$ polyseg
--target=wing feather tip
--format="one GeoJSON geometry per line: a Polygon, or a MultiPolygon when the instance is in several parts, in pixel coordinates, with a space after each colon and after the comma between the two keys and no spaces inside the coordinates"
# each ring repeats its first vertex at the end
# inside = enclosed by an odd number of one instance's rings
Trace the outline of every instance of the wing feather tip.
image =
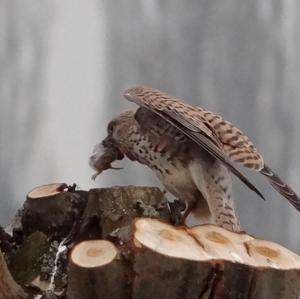
{"type": "Polygon", "coordinates": [[[266,165],[264,165],[264,167],[260,172],[267,177],[267,178],[274,189],[278,191],[281,195],[287,199],[290,203],[292,205],[299,211],[300,211],[300,199],[296,193],[284,182],[275,174],[271,168],[266,165]]]}

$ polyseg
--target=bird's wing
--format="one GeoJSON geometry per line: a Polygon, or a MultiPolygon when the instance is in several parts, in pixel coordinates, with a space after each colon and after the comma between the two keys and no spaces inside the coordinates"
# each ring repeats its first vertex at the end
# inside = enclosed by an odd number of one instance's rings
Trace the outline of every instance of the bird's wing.
{"type": "Polygon", "coordinates": [[[215,131],[211,127],[209,123],[205,123],[198,115],[198,108],[186,104],[157,90],[147,87],[142,86],[129,89],[124,92],[124,97],[130,101],[134,102],[140,106],[145,108],[153,112],[170,123],[189,138],[206,150],[213,156],[223,163],[246,185],[252,190],[256,192],[260,197],[264,198],[258,189],[233,165],[226,153],[222,148],[222,144],[218,138],[215,131]]]}
{"type": "Polygon", "coordinates": [[[230,123],[230,122],[215,114],[199,107],[194,107],[158,90],[143,86],[128,89],[125,93],[125,97],[129,100],[132,101],[153,111],[160,111],[175,120],[181,125],[193,132],[196,132],[204,134],[211,139],[212,142],[216,144],[229,160],[242,163],[246,167],[258,171],[262,169],[264,165],[263,159],[253,144],[244,133],[230,123]]]}
{"type": "Polygon", "coordinates": [[[240,172],[231,162],[240,162],[246,167],[259,172],[267,177],[272,186],[282,195],[298,210],[300,210],[300,200],[296,193],[273,172],[264,162],[262,157],[252,143],[244,133],[223,118],[199,107],[194,107],[179,100],[165,93],[155,89],[143,86],[139,86],[126,90],[124,94],[125,98],[155,113],[170,123],[192,140],[204,148],[212,155],[223,163],[240,179],[250,188],[263,198],[260,192],[240,172]]]}
{"type": "Polygon", "coordinates": [[[265,164],[262,157],[258,152],[254,145],[244,133],[233,125],[233,124],[219,116],[218,116],[211,112],[198,107],[199,114],[204,120],[209,122],[222,145],[224,151],[230,159],[231,161],[240,162],[245,166],[259,172],[265,176],[273,187],[275,189],[291,203],[296,209],[300,211],[300,200],[296,193],[279,177],[275,174],[273,170],[265,164]]]}
{"type": "Polygon", "coordinates": [[[220,142],[223,150],[231,161],[242,163],[246,167],[256,171],[260,171],[264,166],[264,162],[262,157],[257,150],[254,145],[244,133],[233,125],[232,123],[215,114],[200,107],[196,107],[198,116],[201,119],[205,122],[209,124],[220,142]]]}
{"type": "Polygon", "coordinates": [[[273,187],[275,189],[283,196],[288,199],[289,202],[299,211],[300,211],[300,200],[296,193],[279,177],[266,165],[264,165],[264,168],[259,172],[262,173],[268,179],[270,183],[273,187]]]}

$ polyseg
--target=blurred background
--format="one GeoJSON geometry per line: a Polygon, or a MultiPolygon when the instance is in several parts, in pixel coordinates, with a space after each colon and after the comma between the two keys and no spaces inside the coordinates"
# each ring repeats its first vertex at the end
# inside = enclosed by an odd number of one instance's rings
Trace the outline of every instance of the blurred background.
{"type": "MultiPolygon", "coordinates": [[[[121,97],[124,89],[133,85],[145,84],[161,89],[190,103],[199,105],[222,115],[246,132],[256,144],[265,157],[266,162],[300,194],[299,128],[300,124],[300,2],[296,0],[255,0],[251,1],[229,0],[149,0],[145,1],[135,0],[120,1],[100,0],[83,1],[65,0],[0,0],[0,223],[7,225],[16,211],[22,204],[28,191],[39,184],[54,182],[76,183],[82,188],[127,184],[144,185],[161,185],[150,170],[128,161],[117,162],[114,166],[124,166],[124,171],[107,171],[94,182],[90,179],[93,172],[87,164],[94,144],[105,136],[107,122],[122,110],[132,106],[121,97]]],[[[276,241],[300,253],[300,214],[266,183],[263,177],[244,171],[266,196],[268,201],[264,202],[236,180],[234,188],[236,203],[243,226],[249,232],[262,238],[276,241]]]]}

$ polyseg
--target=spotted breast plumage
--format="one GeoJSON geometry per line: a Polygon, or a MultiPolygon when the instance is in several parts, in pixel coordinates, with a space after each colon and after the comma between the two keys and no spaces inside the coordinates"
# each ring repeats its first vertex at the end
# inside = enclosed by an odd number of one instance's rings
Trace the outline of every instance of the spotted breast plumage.
{"type": "MultiPolygon", "coordinates": [[[[240,231],[241,227],[234,208],[234,204],[231,195],[231,172],[235,175],[252,190],[262,197],[259,191],[236,167],[234,162],[238,162],[250,169],[259,172],[268,178],[272,186],[300,211],[300,200],[293,190],[278,177],[266,164],[256,148],[246,135],[232,124],[221,117],[200,107],[194,107],[158,90],[143,86],[127,89],[123,96],[128,100],[134,102],[140,106],[137,110],[124,112],[110,122],[108,129],[108,136],[101,142],[105,150],[114,152],[114,156],[122,157],[126,155],[129,159],[137,161],[151,168],[156,174],[168,191],[178,198],[185,201],[187,205],[183,218],[185,219],[191,211],[195,210],[199,216],[208,222],[213,223],[232,231],[240,231]]],[[[90,157],[90,164],[100,172],[105,169],[99,166],[99,152],[90,157]]]]}

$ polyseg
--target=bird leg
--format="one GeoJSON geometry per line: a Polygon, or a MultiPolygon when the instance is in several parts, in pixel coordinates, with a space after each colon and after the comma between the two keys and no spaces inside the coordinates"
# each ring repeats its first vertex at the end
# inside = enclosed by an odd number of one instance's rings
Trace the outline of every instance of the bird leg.
{"type": "Polygon", "coordinates": [[[189,202],[185,202],[180,199],[176,199],[172,202],[168,202],[168,205],[170,213],[170,220],[173,225],[177,226],[181,225],[185,225],[185,221],[188,216],[192,210],[194,210],[196,203],[195,201],[189,202]]]}
{"type": "Polygon", "coordinates": [[[167,201],[168,209],[169,207],[170,217],[170,223],[176,226],[182,225],[182,211],[184,211],[185,207],[183,204],[185,204],[179,199],[175,199],[173,202],[167,201]]]}
{"type": "Polygon", "coordinates": [[[185,204],[186,206],[181,218],[181,225],[186,225],[186,220],[190,213],[195,209],[197,205],[197,201],[187,201],[185,204]]]}

